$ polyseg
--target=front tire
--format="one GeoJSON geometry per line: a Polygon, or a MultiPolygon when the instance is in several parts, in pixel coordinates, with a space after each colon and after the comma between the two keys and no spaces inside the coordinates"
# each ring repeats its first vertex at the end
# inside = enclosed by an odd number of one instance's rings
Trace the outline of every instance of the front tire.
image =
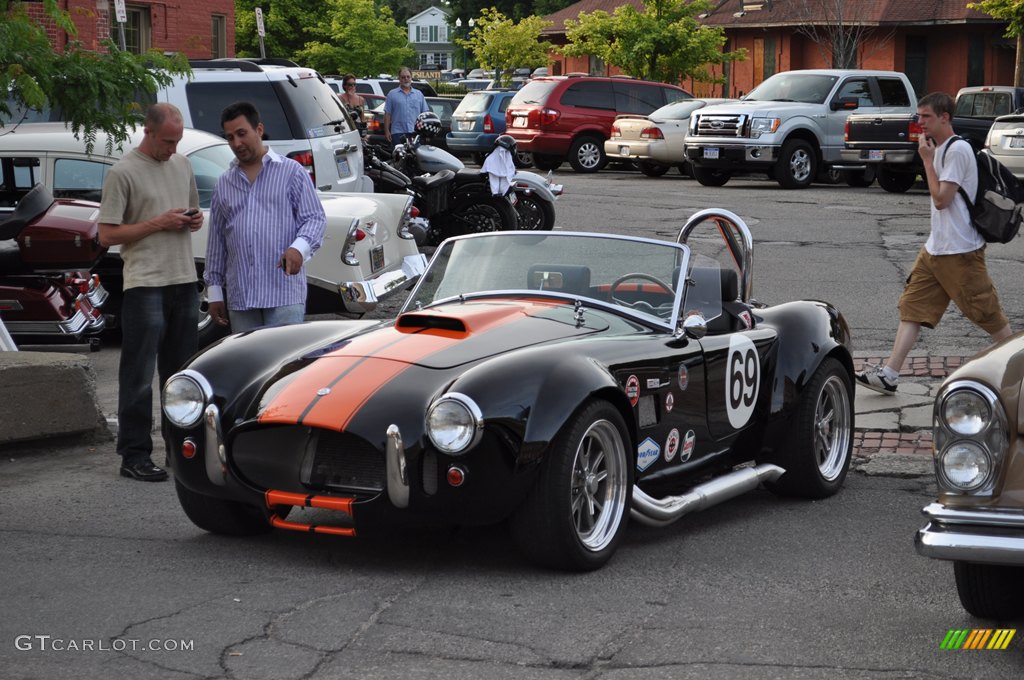
{"type": "Polygon", "coordinates": [[[521,551],[532,561],[545,566],[572,571],[591,571],[604,565],[614,553],[625,532],[632,495],[633,464],[625,422],[617,409],[608,402],[596,401],[586,405],[565,425],[548,450],[536,485],[511,521],[512,534],[521,551]]]}
{"type": "Polygon", "coordinates": [[[568,159],[574,171],[581,173],[594,173],[604,168],[608,161],[603,148],[603,141],[594,136],[581,136],[575,140],[570,147],[568,159]]]}
{"type": "Polygon", "coordinates": [[[828,497],[836,493],[842,485],[851,463],[854,425],[853,392],[852,381],[844,365],[835,358],[827,358],[822,363],[800,396],[787,439],[772,461],[787,470],[779,479],[767,485],[771,490],[781,495],[817,499],[828,497]]]}
{"type": "Polygon", "coordinates": [[[548,231],[552,230],[555,220],[555,210],[552,203],[539,197],[535,192],[528,194],[517,194],[517,203],[515,207],[518,218],[518,229],[523,230],[543,230],[548,231]]]}
{"type": "Polygon", "coordinates": [[[188,517],[195,525],[204,530],[216,534],[240,536],[258,535],[269,532],[272,528],[264,514],[255,507],[236,502],[204,495],[191,491],[179,481],[175,479],[175,488],[181,506],[188,517]]]}
{"type": "Polygon", "coordinates": [[[457,200],[454,206],[449,212],[446,221],[448,229],[443,229],[434,245],[438,245],[442,239],[457,235],[498,231],[509,231],[518,229],[518,219],[515,209],[504,197],[476,194],[457,200]]]}
{"type": "Polygon", "coordinates": [[[917,175],[912,172],[899,172],[890,170],[884,166],[878,168],[877,177],[878,184],[886,191],[892,193],[905,193],[916,183],[917,175]]]}
{"type": "Polygon", "coordinates": [[[719,170],[697,165],[691,165],[694,178],[703,186],[718,187],[723,186],[730,180],[730,174],[726,171],[719,170]]]}
{"type": "Polygon", "coordinates": [[[775,179],[782,188],[789,189],[805,188],[810,185],[816,176],[818,163],[816,153],[810,143],[801,139],[791,139],[784,143],[775,167],[775,179]]]}
{"type": "Polygon", "coordinates": [[[666,174],[671,166],[661,164],[643,161],[639,163],[639,170],[647,177],[660,177],[666,174]]]}
{"type": "Polygon", "coordinates": [[[1021,587],[1021,583],[1024,578],[1024,567],[984,564],[954,561],[954,572],[958,594],[962,605],[967,612],[979,618],[999,620],[1009,620],[1018,618],[1024,614],[1024,591],[1021,587]]]}

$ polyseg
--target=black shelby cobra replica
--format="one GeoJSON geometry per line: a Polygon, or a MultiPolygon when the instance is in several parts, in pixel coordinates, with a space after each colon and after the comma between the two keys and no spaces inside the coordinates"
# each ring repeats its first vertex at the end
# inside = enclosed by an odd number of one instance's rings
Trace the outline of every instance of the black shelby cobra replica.
{"type": "Polygon", "coordinates": [[[442,243],[397,319],[389,321],[323,321],[233,335],[195,357],[163,390],[164,433],[180,501],[189,518],[205,531],[250,535],[275,527],[352,537],[362,526],[408,518],[457,524],[509,523],[520,550],[537,563],[573,570],[598,569],[612,556],[630,519],[656,527],[764,484],[782,494],[821,499],[838,491],[850,466],[853,428],[851,347],[847,324],[835,307],[820,301],[799,301],[768,307],[751,300],[752,242],[747,226],[729,211],[706,209],[687,221],[676,243],[621,236],[564,232],[505,232],[460,237],[442,243]]]}

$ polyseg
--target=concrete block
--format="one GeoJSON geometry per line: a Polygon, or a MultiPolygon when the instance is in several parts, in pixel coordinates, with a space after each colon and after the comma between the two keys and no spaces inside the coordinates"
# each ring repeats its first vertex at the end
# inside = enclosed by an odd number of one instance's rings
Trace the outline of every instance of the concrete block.
{"type": "Polygon", "coordinates": [[[101,437],[109,437],[109,432],[97,402],[95,375],[86,357],[60,353],[19,351],[15,352],[0,352],[0,444],[70,435],[85,434],[101,437]]]}

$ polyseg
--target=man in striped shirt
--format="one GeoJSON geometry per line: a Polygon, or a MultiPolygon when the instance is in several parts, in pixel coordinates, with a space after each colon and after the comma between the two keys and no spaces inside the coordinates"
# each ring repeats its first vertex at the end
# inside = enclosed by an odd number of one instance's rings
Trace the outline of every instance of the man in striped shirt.
{"type": "Polygon", "coordinates": [[[263,144],[263,126],[256,109],[250,102],[237,102],[224,109],[221,118],[224,134],[236,158],[218,181],[212,197],[210,229],[204,278],[207,284],[210,316],[220,325],[230,324],[235,333],[259,327],[301,323],[304,317],[307,285],[303,266],[321,246],[327,217],[309,175],[297,161],[281,156],[263,144]]]}

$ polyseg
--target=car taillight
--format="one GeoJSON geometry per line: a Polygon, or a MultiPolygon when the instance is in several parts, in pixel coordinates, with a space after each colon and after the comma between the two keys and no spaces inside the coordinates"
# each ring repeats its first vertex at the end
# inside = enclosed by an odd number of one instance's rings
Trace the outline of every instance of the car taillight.
{"type": "Polygon", "coordinates": [[[490,114],[486,114],[483,120],[483,131],[486,133],[490,133],[494,132],[493,120],[490,114]]]}
{"type": "Polygon", "coordinates": [[[420,213],[420,209],[416,206],[412,206],[410,210],[410,216],[413,218],[419,217],[420,213]]]}
{"type": "Polygon", "coordinates": [[[539,124],[542,126],[554,125],[558,120],[560,116],[560,111],[544,108],[539,111],[539,124]]]}
{"type": "Polygon", "coordinates": [[[381,126],[380,121],[374,117],[369,119],[366,123],[367,130],[374,133],[379,132],[381,126]]]}
{"type": "Polygon", "coordinates": [[[844,142],[848,142],[849,140],[849,123],[847,120],[844,124],[844,142]]]}
{"type": "Polygon", "coordinates": [[[615,125],[613,124],[611,128],[611,132],[610,136],[613,137],[621,137],[621,132],[619,128],[615,125]]]}
{"type": "Polygon", "coordinates": [[[305,170],[309,173],[311,181],[316,182],[315,175],[313,155],[312,151],[296,151],[288,154],[287,157],[294,160],[304,167],[305,170]]]}
{"type": "Polygon", "coordinates": [[[920,136],[923,132],[922,128],[917,120],[911,120],[908,126],[908,134],[910,141],[917,143],[919,142],[920,136]]]}
{"type": "Polygon", "coordinates": [[[646,139],[664,139],[662,131],[657,127],[649,127],[644,129],[641,133],[641,138],[646,139]]]}

